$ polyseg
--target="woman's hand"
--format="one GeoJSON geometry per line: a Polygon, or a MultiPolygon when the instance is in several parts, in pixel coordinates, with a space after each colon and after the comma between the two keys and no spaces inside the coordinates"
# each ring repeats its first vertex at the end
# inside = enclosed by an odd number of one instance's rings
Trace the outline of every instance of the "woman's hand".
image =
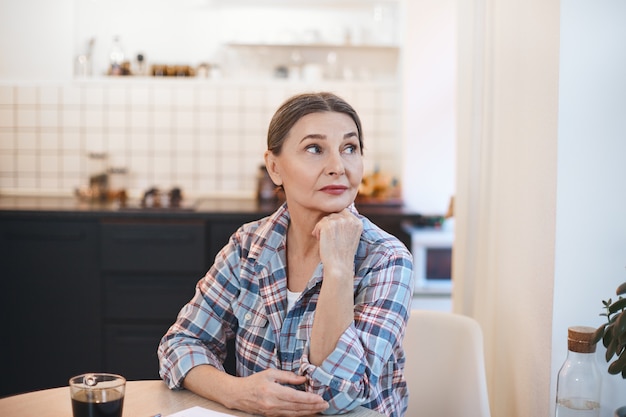
{"type": "Polygon", "coordinates": [[[273,369],[269,369],[247,377],[239,378],[238,385],[239,394],[234,402],[228,406],[253,414],[259,414],[270,417],[279,416],[304,416],[319,413],[328,408],[328,403],[319,395],[298,390],[284,385],[300,385],[306,383],[306,377],[297,375],[291,372],[273,369]]]}
{"type": "Polygon", "coordinates": [[[319,221],[314,228],[312,233],[319,240],[319,248],[320,260],[324,266],[324,270],[327,271],[337,268],[341,269],[341,275],[345,276],[345,269],[349,268],[349,278],[352,279],[354,258],[358,245],[363,227],[361,221],[346,208],[338,213],[332,213],[326,216],[319,221]]]}
{"type": "Polygon", "coordinates": [[[210,365],[199,365],[190,370],[183,383],[185,388],[199,395],[219,403],[230,409],[240,410],[252,414],[262,415],[270,417],[295,416],[305,416],[321,412],[328,408],[328,404],[320,395],[298,390],[287,385],[298,386],[306,383],[306,377],[297,375],[291,372],[273,369],[268,369],[246,377],[235,377],[217,369],[210,365]]]}

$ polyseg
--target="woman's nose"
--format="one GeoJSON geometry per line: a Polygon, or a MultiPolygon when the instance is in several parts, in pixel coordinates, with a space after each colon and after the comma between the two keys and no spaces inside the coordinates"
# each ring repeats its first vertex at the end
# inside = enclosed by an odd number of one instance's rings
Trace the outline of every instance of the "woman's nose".
{"type": "Polygon", "coordinates": [[[340,153],[341,152],[331,152],[327,161],[327,168],[326,170],[328,175],[343,175],[345,172],[344,162],[340,153]]]}

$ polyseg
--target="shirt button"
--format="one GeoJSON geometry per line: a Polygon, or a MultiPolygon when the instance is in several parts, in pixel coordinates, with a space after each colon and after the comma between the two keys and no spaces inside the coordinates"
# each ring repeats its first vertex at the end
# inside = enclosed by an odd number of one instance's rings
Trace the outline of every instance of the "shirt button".
{"type": "Polygon", "coordinates": [[[249,321],[253,318],[252,317],[251,313],[246,313],[244,317],[245,321],[249,321]]]}

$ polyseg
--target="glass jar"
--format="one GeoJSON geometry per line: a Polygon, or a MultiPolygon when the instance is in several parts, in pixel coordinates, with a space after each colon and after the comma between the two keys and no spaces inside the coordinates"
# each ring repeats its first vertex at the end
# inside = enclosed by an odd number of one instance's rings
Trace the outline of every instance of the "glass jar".
{"type": "Polygon", "coordinates": [[[89,152],[87,155],[87,164],[88,186],[87,195],[93,200],[106,201],[108,197],[109,179],[107,170],[108,168],[108,157],[106,153],[100,152],[89,152]]]}
{"type": "Polygon", "coordinates": [[[602,379],[595,356],[596,346],[592,341],[595,328],[583,326],[568,327],[568,351],[566,359],[558,373],[557,384],[556,409],[556,417],[598,417],[600,413],[601,383],[602,379]]]}
{"type": "Polygon", "coordinates": [[[127,169],[124,167],[112,167],[108,169],[109,179],[109,185],[108,183],[109,197],[110,199],[118,201],[124,205],[127,200],[127,169]]]}

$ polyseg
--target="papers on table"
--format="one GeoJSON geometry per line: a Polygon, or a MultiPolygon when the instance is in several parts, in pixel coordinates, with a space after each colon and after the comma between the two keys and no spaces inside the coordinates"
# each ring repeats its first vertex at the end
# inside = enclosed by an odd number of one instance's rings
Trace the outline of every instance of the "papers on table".
{"type": "Polygon", "coordinates": [[[195,406],[172,414],[166,417],[233,417],[233,415],[210,410],[199,406],[195,406]]]}

